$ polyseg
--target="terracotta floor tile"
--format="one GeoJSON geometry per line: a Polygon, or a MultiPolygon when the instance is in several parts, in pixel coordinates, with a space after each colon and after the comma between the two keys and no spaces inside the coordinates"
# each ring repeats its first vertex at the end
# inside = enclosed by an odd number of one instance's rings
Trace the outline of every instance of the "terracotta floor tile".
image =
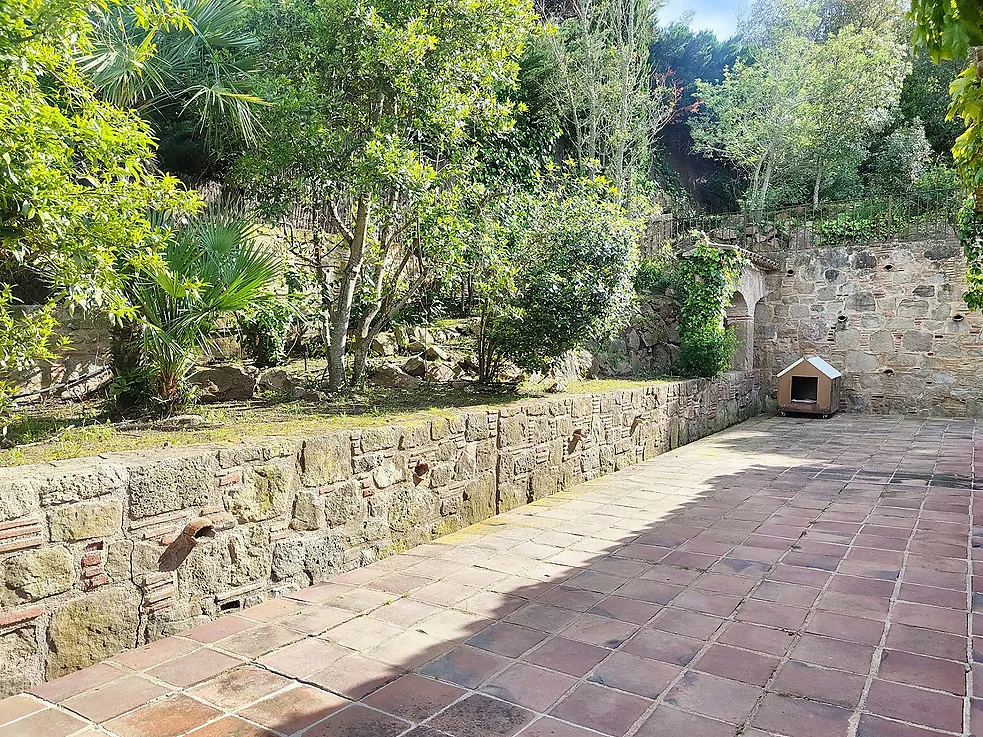
{"type": "Polygon", "coordinates": [[[240,611],[239,616],[262,622],[274,621],[294,613],[300,612],[309,608],[307,604],[289,599],[281,598],[274,598],[240,611]]]}
{"type": "Polygon", "coordinates": [[[806,632],[871,646],[879,645],[883,633],[884,623],[880,621],[845,615],[833,612],[816,611],[806,627],[806,632]]]}
{"type": "MultiPolygon", "coordinates": [[[[544,717],[535,722],[522,732],[522,737],[596,737],[596,733],[592,731],[590,732],[581,728],[548,717],[544,717]]],[[[406,737],[414,737],[412,733],[406,737]]]]}
{"type": "Polygon", "coordinates": [[[128,672],[105,662],[96,664],[62,677],[33,687],[29,692],[52,703],[59,703],[73,696],[93,688],[121,678],[128,672]]]}
{"type": "Polygon", "coordinates": [[[916,653],[923,655],[957,661],[964,661],[966,657],[967,643],[967,637],[929,630],[900,623],[893,623],[888,633],[887,647],[892,649],[916,653]]]}
{"type": "Polygon", "coordinates": [[[856,737],[943,737],[943,733],[933,730],[929,730],[885,719],[867,714],[863,714],[860,719],[856,737]]]}
{"type": "Polygon", "coordinates": [[[325,606],[321,607],[311,606],[277,619],[278,625],[303,634],[317,635],[322,633],[328,629],[351,619],[355,616],[352,612],[343,609],[325,606]]]}
{"type": "Polygon", "coordinates": [[[501,622],[490,627],[469,640],[466,644],[510,658],[518,657],[543,641],[548,635],[543,632],[505,622],[501,622]]]}
{"type": "Polygon", "coordinates": [[[704,641],[670,633],[644,628],[629,640],[622,648],[624,652],[676,665],[684,666],[690,663],[695,656],[704,645],[704,641]]]}
{"type": "Polygon", "coordinates": [[[485,693],[538,712],[545,712],[578,682],[575,678],[524,663],[517,663],[488,681],[481,689],[485,693]]]}
{"type": "Polygon", "coordinates": [[[905,583],[901,586],[900,600],[956,609],[964,609],[966,602],[966,593],[962,591],[905,583]]]}
{"type": "Polygon", "coordinates": [[[584,612],[605,598],[605,594],[595,592],[582,589],[572,588],[565,585],[557,587],[536,598],[537,603],[567,609],[578,612],[584,612]]]}
{"type": "Polygon", "coordinates": [[[936,631],[963,636],[967,635],[967,625],[965,613],[961,611],[907,602],[898,602],[892,614],[892,621],[936,631]]]}
{"type": "Polygon", "coordinates": [[[747,600],[737,609],[736,620],[791,630],[796,630],[802,627],[808,613],[807,609],[783,605],[778,603],[754,600],[747,600]]]}
{"type": "MultiPolygon", "coordinates": [[[[513,737],[534,718],[534,714],[530,712],[513,705],[480,695],[472,695],[448,708],[428,723],[430,727],[455,735],[467,735],[467,737],[513,737]]],[[[376,737],[374,734],[365,737],[376,737]]]]}
{"type": "Polygon", "coordinates": [[[795,661],[790,661],[781,667],[770,688],[775,693],[809,699],[849,709],[855,708],[859,703],[865,683],[865,677],[827,669],[795,661]]]}
{"type": "Polygon", "coordinates": [[[49,708],[42,711],[38,711],[0,727],[0,737],[67,737],[77,732],[84,727],[87,723],[74,715],[49,708]]]}
{"type": "Polygon", "coordinates": [[[659,706],[637,732],[638,737],[734,737],[735,731],[734,725],[681,711],[667,706],[659,706]]]}
{"type": "Polygon", "coordinates": [[[175,694],[107,722],[104,726],[120,737],[176,737],[203,725],[221,716],[221,712],[209,706],[182,694],[175,694]]]}
{"type": "Polygon", "coordinates": [[[551,710],[551,715],[614,737],[622,737],[629,729],[648,709],[652,705],[652,701],[623,693],[591,683],[581,685],[551,710]]]}
{"type": "Polygon", "coordinates": [[[546,632],[555,633],[568,626],[579,617],[578,612],[571,610],[534,603],[529,603],[507,617],[506,621],[546,632]]]}
{"type": "Polygon", "coordinates": [[[420,668],[418,672],[446,682],[472,689],[476,688],[495,673],[509,665],[512,661],[484,650],[462,645],[420,668]]]}
{"type": "Polygon", "coordinates": [[[0,725],[4,724],[32,713],[39,711],[45,707],[41,702],[22,694],[13,696],[0,700],[0,725]]]}
{"type": "Polygon", "coordinates": [[[590,613],[622,621],[640,625],[649,621],[657,613],[662,609],[661,605],[647,603],[614,595],[606,598],[591,608],[590,613]]]}
{"type": "Polygon", "coordinates": [[[706,674],[691,672],[686,674],[668,693],[665,698],[665,703],[689,712],[737,724],[742,723],[751,711],[762,692],[760,688],[728,679],[706,674]]]}
{"type": "Polygon", "coordinates": [[[169,637],[132,650],[128,650],[113,657],[110,662],[120,663],[135,670],[145,670],[166,661],[171,660],[199,649],[202,645],[194,641],[175,637],[169,637]]]}
{"type": "Polygon", "coordinates": [[[402,667],[387,664],[359,655],[350,655],[335,661],[326,668],[309,675],[306,680],[350,699],[360,699],[394,680],[405,671],[402,667]]]}
{"type": "Polygon", "coordinates": [[[245,618],[233,615],[226,615],[180,634],[183,637],[207,644],[212,643],[230,636],[257,626],[256,622],[245,618]]]}
{"type": "Polygon", "coordinates": [[[650,581],[642,579],[635,579],[626,583],[616,591],[617,596],[653,604],[666,605],[683,591],[682,587],[655,581],[650,581]]]}
{"type": "Polygon", "coordinates": [[[870,670],[874,649],[868,646],[805,633],[799,640],[791,652],[792,658],[800,661],[846,671],[865,676],[870,670]]]}
{"type": "Polygon", "coordinates": [[[718,644],[714,644],[692,664],[693,670],[709,673],[734,680],[759,686],[764,686],[778,666],[780,660],[768,656],[718,644]]]}
{"type": "Polygon", "coordinates": [[[350,654],[350,650],[317,638],[307,638],[268,654],[259,659],[259,663],[288,676],[299,678],[306,678],[316,672],[324,669],[337,660],[350,654]]]}
{"type": "Polygon", "coordinates": [[[578,677],[583,676],[606,657],[610,651],[602,648],[561,637],[552,637],[541,646],[523,658],[524,661],[578,677]]]}
{"type": "Polygon", "coordinates": [[[562,636],[590,644],[613,649],[618,647],[622,644],[638,630],[638,626],[591,614],[585,614],[572,624],[561,632],[562,636]]]}
{"type": "Polygon", "coordinates": [[[240,659],[205,648],[194,652],[150,669],[146,674],[175,686],[183,688],[199,683],[242,663],[240,659]]]}
{"type": "Polygon", "coordinates": [[[269,728],[288,734],[298,731],[318,722],[347,705],[348,700],[323,690],[306,685],[299,686],[277,693],[242,709],[238,712],[240,716],[269,728]]]}
{"type": "Polygon", "coordinates": [[[718,642],[781,657],[785,654],[793,642],[794,636],[786,631],[742,622],[731,622],[724,625],[724,629],[718,638],[718,642]]]}
{"type": "Polygon", "coordinates": [[[225,710],[234,711],[294,684],[293,680],[273,673],[265,669],[252,666],[243,666],[225,672],[197,686],[188,693],[194,696],[225,710]]]}
{"type": "Polygon", "coordinates": [[[741,598],[723,594],[699,591],[690,589],[675,598],[672,603],[674,608],[690,610],[723,618],[729,617],[737,608],[741,602],[741,598]]]}
{"type": "Polygon", "coordinates": [[[402,633],[404,628],[369,617],[358,617],[333,628],[324,633],[320,638],[352,650],[360,652],[373,648],[385,641],[402,633]]]}
{"type": "Polygon", "coordinates": [[[886,681],[875,679],[872,684],[864,708],[875,715],[888,717],[931,728],[957,732],[962,729],[963,719],[962,711],[963,700],[955,696],[928,691],[886,681]]]}
{"type": "Polygon", "coordinates": [[[850,711],[835,706],[773,694],[767,694],[753,720],[754,725],[770,732],[791,737],[847,737],[849,730],[850,711]]]}
{"type": "Polygon", "coordinates": [[[365,704],[412,722],[420,722],[429,718],[467,693],[458,687],[410,673],[402,676],[364,699],[365,704]]]}
{"type": "Polygon", "coordinates": [[[247,658],[257,658],[279,648],[303,639],[305,635],[277,624],[263,624],[214,643],[215,647],[247,658]]]}
{"type": "Polygon", "coordinates": [[[648,626],[653,629],[705,640],[712,636],[723,623],[723,619],[713,615],[671,607],[667,607],[660,612],[648,626]]]}
{"type": "Polygon", "coordinates": [[[966,674],[965,667],[962,663],[939,659],[911,653],[894,650],[886,650],[882,653],[877,677],[884,680],[948,692],[960,696],[965,695],[966,674]]]}
{"type": "Polygon", "coordinates": [[[408,630],[396,637],[392,638],[365,652],[366,657],[405,669],[413,669],[444,654],[456,645],[452,642],[444,642],[438,639],[414,630],[408,630]]]}
{"type": "Polygon", "coordinates": [[[140,676],[134,675],[75,696],[63,702],[63,706],[98,724],[137,708],[143,706],[160,697],[170,693],[171,689],[163,687],[140,676]]]}
{"type": "Polygon", "coordinates": [[[401,627],[409,627],[432,615],[442,611],[441,607],[407,598],[401,598],[381,607],[372,612],[368,617],[401,627]]]}
{"type": "Polygon", "coordinates": [[[186,737],[277,737],[274,733],[266,729],[259,727],[237,717],[226,717],[189,733],[186,737]]]}
{"type": "Polygon", "coordinates": [[[682,671],[681,667],[620,652],[615,652],[599,664],[589,678],[591,682],[629,692],[651,699],[657,698],[682,671]]]}
{"type": "Polygon", "coordinates": [[[356,704],[330,717],[304,733],[304,737],[395,737],[405,731],[410,725],[406,722],[381,712],[370,709],[359,704],[356,704]]]}

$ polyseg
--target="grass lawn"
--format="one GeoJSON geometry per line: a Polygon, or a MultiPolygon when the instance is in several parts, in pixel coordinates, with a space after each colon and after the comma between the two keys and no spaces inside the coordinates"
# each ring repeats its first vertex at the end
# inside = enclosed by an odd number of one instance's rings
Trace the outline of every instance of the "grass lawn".
{"type": "MultiPolygon", "coordinates": [[[[406,390],[376,388],[333,401],[290,401],[273,397],[244,402],[206,405],[195,409],[208,423],[194,428],[174,430],[157,429],[148,423],[111,421],[100,404],[55,404],[31,407],[8,427],[5,447],[0,450],[0,466],[24,465],[121,451],[217,443],[236,443],[273,437],[305,437],[326,429],[389,425],[412,422],[456,410],[508,405],[543,396],[544,385],[527,384],[514,391],[496,391],[476,388],[458,389],[443,385],[427,384],[418,389],[406,390]]],[[[660,382],[652,379],[632,380],[595,380],[570,383],[566,394],[591,393],[645,386],[660,382]]]]}

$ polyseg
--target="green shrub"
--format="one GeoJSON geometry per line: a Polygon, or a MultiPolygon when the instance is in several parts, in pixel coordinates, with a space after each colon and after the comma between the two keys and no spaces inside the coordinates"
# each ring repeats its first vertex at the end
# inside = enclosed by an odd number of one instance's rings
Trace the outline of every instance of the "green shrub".
{"type": "Polygon", "coordinates": [[[683,376],[712,378],[720,375],[731,367],[733,358],[739,346],[739,340],[733,328],[709,327],[703,330],[682,334],[680,356],[677,362],[677,369],[683,376]]]}
{"type": "Polygon", "coordinates": [[[641,261],[635,279],[635,291],[641,295],[663,294],[673,283],[673,273],[670,266],[663,260],[647,258],[641,261]]]}

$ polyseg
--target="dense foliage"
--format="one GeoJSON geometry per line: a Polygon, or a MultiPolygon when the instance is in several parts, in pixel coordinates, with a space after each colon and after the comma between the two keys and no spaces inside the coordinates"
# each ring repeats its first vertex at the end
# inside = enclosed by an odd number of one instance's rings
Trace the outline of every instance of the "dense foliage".
{"type": "Polygon", "coordinates": [[[961,120],[966,128],[954,143],[953,158],[964,185],[971,193],[960,213],[958,230],[968,263],[969,290],[965,296],[968,305],[973,308],[983,308],[983,179],[983,9],[976,0],[912,0],[911,18],[915,22],[914,43],[925,48],[936,62],[944,60],[963,61],[969,54],[969,62],[965,69],[950,85],[952,100],[948,118],[961,120]]]}
{"type": "Polygon", "coordinates": [[[279,258],[257,242],[255,224],[212,209],[177,229],[167,242],[162,266],[144,271],[132,284],[132,300],[139,306],[143,320],[142,346],[153,396],[168,411],[183,409],[194,396],[184,381],[200,351],[204,350],[219,318],[247,309],[271,296],[282,270],[279,258]]]}
{"type": "Polygon", "coordinates": [[[531,371],[548,370],[553,361],[589,337],[615,328],[629,301],[642,222],[627,215],[616,201],[618,194],[604,177],[546,176],[533,190],[514,193],[491,206],[471,259],[479,296],[479,324],[478,358],[483,381],[494,381],[506,360],[531,371]]]}
{"type": "Polygon", "coordinates": [[[643,297],[656,293],[672,292],[677,308],[681,352],[674,368],[682,375],[692,377],[716,377],[730,368],[739,344],[734,328],[725,323],[726,310],[730,305],[746,262],[740,251],[714,248],[703,233],[693,233],[694,245],[678,255],[643,261],[634,286],[643,297]]]}
{"type": "Polygon", "coordinates": [[[362,381],[370,344],[412,297],[434,283],[444,270],[460,261],[461,233],[467,228],[462,216],[476,181],[474,135],[508,131],[514,124],[514,104],[500,92],[515,87],[519,70],[518,57],[534,27],[529,0],[441,0],[435,3],[388,0],[367,4],[358,0],[292,0],[267,4],[256,25],[265,49],[269,73],[265,96],[274,103],[262,118],[270,136],[243,161],[242,178],[270,214],[286,213],[298,203],[325,215],[332,238],[314,243],[305,256],[321,279],[322,306],[329,346],[329,389],[337,392],[362,381]],[[343,252],[335,289],[326,285],[340,245],[343,252]],[[348,371],[349,352],[354,359],[348,371]]]}
{"type": "MultiPolygon", "coordinates": [[[[745,33],[746,51],[718,83],[702,82],[697,85],[702,111],[690,124],[698,151],[729,161],[749,179],[745,205],[754,211],[773,204],[798,203],[808,198],[817,208],[821,200],[859,194],[860,167],[875,136],[889,121],[899,101],[903,82],[911,66],[900,30],[902,19],[899,7],[875,22],[861,23],[849,13],[831,14],[820,4],[759,2],[754,6],[745,33]]],[[[903,177],[890,185],[899,189],[905,184],[903,177]]]]}

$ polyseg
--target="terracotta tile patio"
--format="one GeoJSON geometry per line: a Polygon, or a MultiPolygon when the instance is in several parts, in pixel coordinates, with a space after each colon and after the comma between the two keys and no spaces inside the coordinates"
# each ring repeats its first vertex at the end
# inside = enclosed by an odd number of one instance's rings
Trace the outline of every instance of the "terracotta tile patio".
{"type": "Polygon", "coordinates": [[[983,510],[974,512],[975,450],[983,447],[974,422],[840,416],[828,421],[764,418],[402,554],[104,662],[0,703],[0,737],[116,736],[121,737],[515,737],[725,737],[926,737],[983,735],[983,510]]]}

